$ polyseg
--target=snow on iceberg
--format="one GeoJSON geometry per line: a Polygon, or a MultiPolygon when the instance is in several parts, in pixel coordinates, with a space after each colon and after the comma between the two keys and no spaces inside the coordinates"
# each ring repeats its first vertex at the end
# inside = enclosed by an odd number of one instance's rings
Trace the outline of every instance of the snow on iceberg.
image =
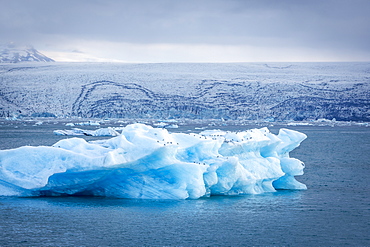
{"type": "Polygon", "coordinates": [[[289,129],[281,129],[278,135],[271,134],[267,128],[249,130],[241,132],[226,132],[218,130],[207,130],[197,134],[170,133],[165,129],[152,127],[142,124],[131,124],[122,129],[122,134],[107,140],[88,142],[80,138],[63,139],[50,147],[43,146],[35,147],[26,146],[14,149],[0,151],[0,196],[49,196],[78,195],[104,196],[124,198],[163,199],[193,199],[213,195],[231,195],[272,192],[276,189],[306,189],[305,185],[295,180],[294,176],[303,174],[304,165],[301,161],[289,157],[289,152],[298,146],[307,136],[303,134],[289,129]]]}

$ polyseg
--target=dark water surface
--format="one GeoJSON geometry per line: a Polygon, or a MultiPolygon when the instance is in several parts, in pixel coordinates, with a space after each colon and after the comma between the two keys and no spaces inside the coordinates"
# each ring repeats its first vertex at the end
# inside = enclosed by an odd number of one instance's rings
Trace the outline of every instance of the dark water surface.
{"type": "MultiPolygon", "coordinates": [[[[26,198],[4,197],[0,198],[0,246],[313,246],[370,246],[370,128],[362,127],[289,127],[305,133],[308,137],[299,148],[292,152],[291,156],[304,161],[306,165],[305,175],[297,178],[308,186],[308,191],[281,191],[274,193],[228,197],[214,197],[195,200],[139,200],[83,197],[35,198],[26,198]]],[[[51,145],[61,138],[52,135],[52,129],[62,128],[52,126],[26,127],[2,126],[0,130],[0,149],[20,145],[51,145]]],[[[231,130],[239,127],[225,127],[231,130]]],[[[271,131],[276,132],[275,126],[271,131]]]]}

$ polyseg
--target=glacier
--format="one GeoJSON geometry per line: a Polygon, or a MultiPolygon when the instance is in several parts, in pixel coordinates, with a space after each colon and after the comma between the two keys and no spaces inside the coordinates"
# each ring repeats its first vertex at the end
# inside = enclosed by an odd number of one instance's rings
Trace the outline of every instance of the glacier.
{"type": "Polygon", "coordinates": [[[155,128],[145,124],[135,123],[122,128],[122,133],[113,138],[88,142],[81,138],[75,137],[61,140],[51,146],[26,146],[0,151],[0,196],[97,196],[121,198],[156,199],[195,199],[216,195],[257,194],[267,192],[274,192],[278,189],[301,190],[307,189],[306,185],[297,181],[294,176],[303,175],[304,163],[289,156],[289,152],[296,148],[306,138],[305,134],[290,129],[281,129],[277,135],[270,132],[267,127],[236,132],[216,130],[206,130],[198,134],[192,133],[171,133],[163,128],[155,128]]]}
{"type": "Polygon", "coordinates": [[[0,65],[0,118],[15,118],[42,117],[101,119],[109,118],[132,119],[200,119],[207,120],[214,119],[279,122],[288,121],[315,121],[322,118],[340,121],[370,121],[370,98],[369,63],[267,63],[186,64],[133,64],[99,63],[4,63],[0,65]]]}

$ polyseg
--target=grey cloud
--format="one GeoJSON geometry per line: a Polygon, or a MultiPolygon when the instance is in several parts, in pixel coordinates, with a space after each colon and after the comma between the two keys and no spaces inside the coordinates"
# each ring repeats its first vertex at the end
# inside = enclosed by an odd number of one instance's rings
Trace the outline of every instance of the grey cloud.
{"type": "Polygon", "coordinates": [[[60,37],[86,39],[103,40],[134,43],[173,43],[250,45],[271,46],[320,47],[338,49],[361,49],[370,52],[370,1],[364,0],[317,0],[305,1],[283,0],[263,0],[259,1],[249,0],[190,0],[184,1],[162,0],[157,1],[147,0],[126,1],[100,0],[65,0],[61,1],[53,0],[1,0],[0,21],[0,34],[3,39],[36,42],[41,40],[57,42],[60,37]]]}

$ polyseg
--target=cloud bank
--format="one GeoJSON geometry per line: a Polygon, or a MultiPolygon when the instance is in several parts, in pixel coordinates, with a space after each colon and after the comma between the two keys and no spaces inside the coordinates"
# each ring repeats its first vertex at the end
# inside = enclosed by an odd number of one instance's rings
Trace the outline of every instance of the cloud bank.
{"type": "Polygon", "coordinates": [[[96,0],[63,1],[33,0],[1,0],[0,19],[0,36],[2,42],[16,41],[31,44],[56,60],[65,61],[113,61],[136,62],[222,62],[277,61],[370,61],[370,1],[362,0],[293,1],[289,0],[274,1],[270,0],[255,1],[243,0],[194,0],[182,1],[160,0],[155,1],[143,0],[132,1],[96,0]]]}

